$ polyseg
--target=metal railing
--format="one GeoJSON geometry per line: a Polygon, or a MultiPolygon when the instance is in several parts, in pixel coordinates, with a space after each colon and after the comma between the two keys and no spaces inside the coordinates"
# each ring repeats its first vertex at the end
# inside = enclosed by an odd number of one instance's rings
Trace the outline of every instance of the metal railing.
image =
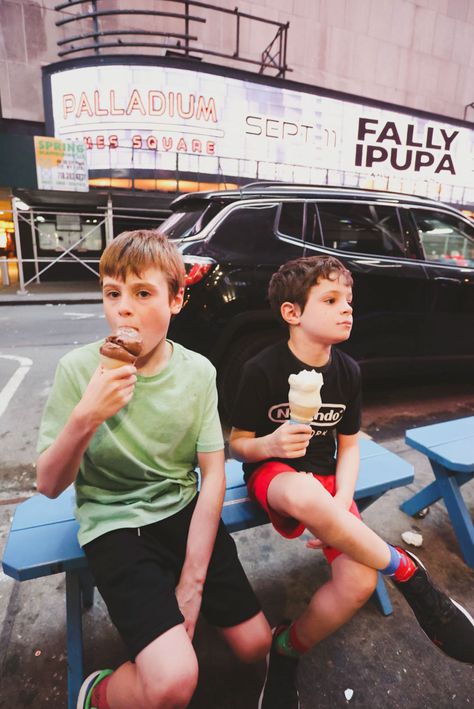
{"type": "Polygon", "coordinates": [[[243,63],[258,66],[260,74],[267,70],[276,70],[276,76],[284,78],[287,71],[291,71],[286,63],[289,22],[284,23],[242,12],[236,7],[232,10],[196,0],[161,0],[183,6],[183,12],[134,8],[130,9],[100,9],[100,0],[70,0],[56,5],[54,9],[66,16],[56,22],[56,26],[61,27],[77,24],[91,23],[90,30],[67,35],[57,42],[59,48],[58,57],[64,57],[79,53],[101,55],[105,50],[131,48],[142,48],[162,50],[166,53],[191,59],[201,59],[201,55],[218,58],[224,58],[243,63]],[[234,33],[234,45],[227,53],[208,49],[202,42],[199,46],[199,36],[191,33],[191,23],[206,24],[208,19],[214,20],[214,13],[219,13],[235,20],[234,33]],[[257,58],[241,55],[242,20],[276,27],[276,35],[257,58]],[[110,18],[135,17],[144,16],[144,27],[137,29],[118,29],[106,21],[110,18]],[[149,29],[145,26],[146,18],[161,18],[176,22],[178,31],[149,29]],[[192,8],[206,11],[206,17],[189,13],[192,8]],[[82,8],[75,14],[69,14],[71,7],[86,5],[85,12],[82,8]],[[151,41],[152,38],[163,38],[165,41],[151,41]]]}

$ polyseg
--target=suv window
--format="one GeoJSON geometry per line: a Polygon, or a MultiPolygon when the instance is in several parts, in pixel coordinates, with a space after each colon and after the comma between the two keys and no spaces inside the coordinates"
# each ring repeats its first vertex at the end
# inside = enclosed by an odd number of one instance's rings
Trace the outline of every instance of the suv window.
{"type": "Polygon", "coordinates": [[[297,203],[283,202],[281,206],[278,224],[278,231],[280,234],[300,239],[302,239],[304,218],[304,203],[302,202],[297,203]]]}
{"type": "Polygon", "coordinates": [[[221,204],[213,202],[209,203],[201,202],[183,210],[175,212],[162,223],[158,229],[171,239],[178,239],[193,236],[199,233],[222,208],[221,204]]]}
{"type": "Polygon", "coordinates": [[[397,211],[395,207],[376,205],[341,203],[319,203],[318,207],[323,235],[323,243],[327,247],[343,251],[400,257],[405,255],[404,243],[397,211]]]}
{"type": "Polygon", "coordinates": [[[226,218],[217,226],[212,240],[221,248],[225,248],[229,253],[250,254],[268,249],[268,240],[273,237],[273,230],[275,221],[276,205],[252,205],[244,204],[229,212],[226,218]]]}
{"type": "Polygon", "coordinates": [[[459,266],[474,267],[474,227],[453,215],[447,214],[436,210],[412,209],[412,213],[414,217],[425,259],[431,261],[459,266]]]}

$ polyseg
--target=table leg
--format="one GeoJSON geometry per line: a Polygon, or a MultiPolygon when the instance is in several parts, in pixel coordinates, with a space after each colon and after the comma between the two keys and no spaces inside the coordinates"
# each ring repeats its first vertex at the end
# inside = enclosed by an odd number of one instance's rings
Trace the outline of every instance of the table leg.
{"type": "Polygon", "coordinates": [[[82,594],[82,599],[83,607],[87,609],[93,607],[94,597],[94,588],[95,584],[91,573],[89,569],[85,569],[80,571],[80,583],[82,594]]]}
{"type": "Polygon", "coordinates": [[[456,476],[450,474],[445,468],[435,461],[431,461],[432,467],[452,524],[465,560],[470,567],[474,568],[474,526],[472,520],[461,493],[456,476]]]}
{"type": "Polygon", "coordinates": [[[83,656],[82,633],[82,612],[81,601],[80,572],[66,572],[66,605],[67,627],[67,651],[68,685],[68,709],[76,709],[77,698],[83,678],[83,656]]]}
{"type": "Polygon", "coordinates": [[[442,493],[439,488],[437,480],[425,487],[416,494],[400,505],[400,509],[409,515],[413,516],[426,507],[428,507],[438,501],[442,497],[442,493]]]}
{"type": "Polygon", "coordinates": [[[383,576],[379,571],[378,573],[377,586],[375,590],[373,595],[375,596],[383,614],[383,615],[387,616],[393,613],[393,609],[387,590],[383,576]]]}

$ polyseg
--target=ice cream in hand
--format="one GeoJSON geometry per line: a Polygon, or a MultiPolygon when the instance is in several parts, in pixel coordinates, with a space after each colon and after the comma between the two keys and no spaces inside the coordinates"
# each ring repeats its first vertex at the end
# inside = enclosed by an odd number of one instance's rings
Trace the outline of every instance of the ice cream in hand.
{"type": "Polygon", "coordinates": [[[296,423],[304,423],[309,424],[313,420],[321,405],[321,401],[320,390],[323,384],[323,377],[321,373],[317,372],[314,370],[303,370],[296,374],[291,374],[288,381],[290,386],[289,393],[290,421],[296,423]]]}
{"type": "Polygon", "coordinates": [[[120,327],[105,339],[104,343],[100,348],[100,358],[101,364],[104,368],[111,369],[119,367],[125,364],[134,364],[141,353],[142,347],[142,339],[139,333],[135,329],[127,327],[120,327]]]}

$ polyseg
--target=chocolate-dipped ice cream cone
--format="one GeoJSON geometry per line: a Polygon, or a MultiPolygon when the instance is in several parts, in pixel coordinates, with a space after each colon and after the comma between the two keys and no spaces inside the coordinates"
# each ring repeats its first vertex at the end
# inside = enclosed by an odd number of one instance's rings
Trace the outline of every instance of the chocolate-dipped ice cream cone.
{"type": "Polygon", "coordinates": [[[120,367],[126,364],[134,364],[141,353],[142,347],[142,339],[139,333],[135,329],[126,327],[119,328],[106,338],[100,349],[100,361],[102,366],[107,369],[112,369],[120,367]]]}

